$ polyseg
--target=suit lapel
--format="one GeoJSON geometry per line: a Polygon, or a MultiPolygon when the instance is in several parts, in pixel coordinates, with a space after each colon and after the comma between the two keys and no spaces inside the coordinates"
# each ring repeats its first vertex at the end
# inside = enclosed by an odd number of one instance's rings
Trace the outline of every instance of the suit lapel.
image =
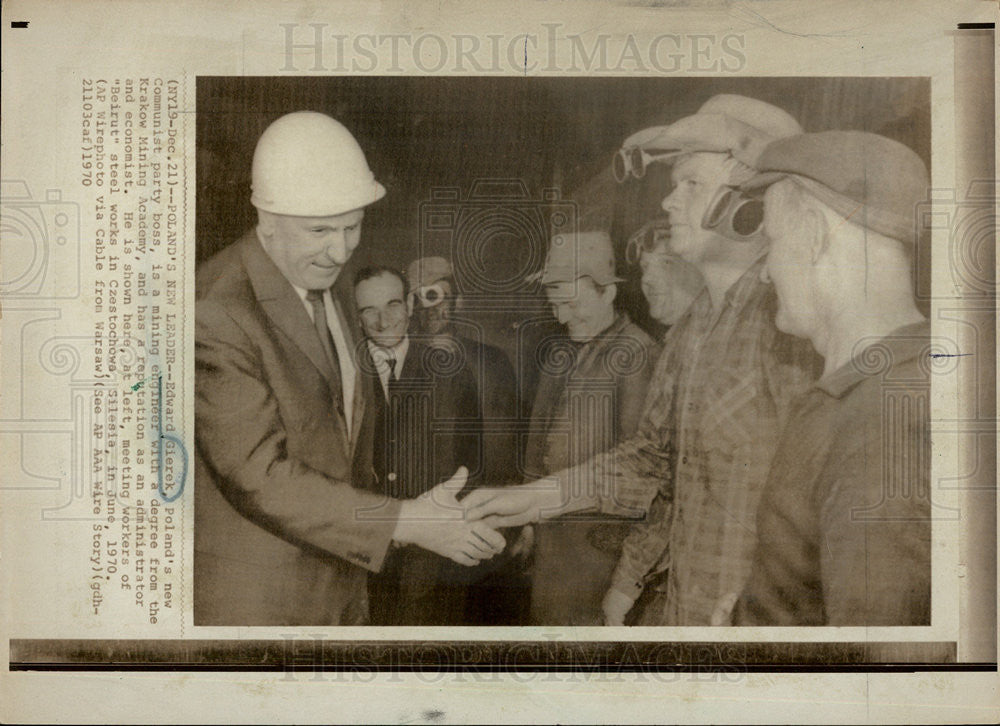
{"type": "Polygon", "coordinates": [[[299,295],[267,255],[260,244],[255,232],[251,231],[244,239],[242,254],[245,267],[256,297],[262,308],[277,328],[284,332],[329,382],[332,376],[332,371],[308,313],[299,295]]]}
{"type": "Polygon", "coordinates": [[[344,314],[342,302],[335,293],[331,291],[335,308],[343,335],[349,349],[354,368],[354,395],[352,413],[352,420],[350,450],[353,455],[358,442],[367,400],[367,394],[364,375],[362,369],[364,364],[360,359],[359,350],[363,349],[367,355],[367,345],[355,345],[356,338],[352,324],[344,314]]]}
{"type": "Polygon", "coordinates": [[[396,376],[398,380],[409,380],[422,378],[426,377],[423,366],[423,361],[425,354],[425,347],[422,343],[415,341],[411,336],[408,349],[402,365],[398,371],[396,376]]]}

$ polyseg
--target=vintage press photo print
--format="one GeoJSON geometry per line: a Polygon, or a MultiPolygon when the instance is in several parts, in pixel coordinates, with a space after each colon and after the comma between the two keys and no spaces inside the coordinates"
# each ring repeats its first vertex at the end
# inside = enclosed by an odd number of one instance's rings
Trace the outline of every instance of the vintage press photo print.
{"type": "Polygon", "coordinates": [[[551,722],[992,722],[996,715],[996,340],[995,8],[994,4],[720,2],[697,3],[301,4],[6,3],[3,10],[4,83],[0,363],[3,715],[9,721],[551,722]]]}

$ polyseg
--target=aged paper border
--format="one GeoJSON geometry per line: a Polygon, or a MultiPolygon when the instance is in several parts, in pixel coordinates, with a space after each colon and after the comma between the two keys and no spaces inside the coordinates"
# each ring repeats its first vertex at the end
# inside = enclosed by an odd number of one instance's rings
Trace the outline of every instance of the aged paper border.
{"type": "MultiPolygon", "coordinates": [[[[155,73],[183,78],[192,99],[195,75],[278,75],[287,63],[281,24],[330,23],[348,35],[383,32],[519,36],[543,31],[544,23],[561,23],[566,33],[608,33],[617,38],[654,21],[681,35],[736,31],[745,35],[747,75],[931,75],[934,112],[933,165],[935,187],[961,190],[984,175],[982,145],[959,141],[983,130],[982,89],[961,72],[985,56],[959,37],[958,22],[994,22],[993,3],[965,2],[942,8],[920,3],[849,3],[805,9],[780,2],[643,4],[573,3],[557,6],[526,3],[515,13],[484,4],[473,11],[448,4],[315,7],[248,3],[238,10],[205,4],[147,6],[136,3],[87,5],[12,3],[4,6],[4,174],[72,195],[75,160],[63,150],[76,151],[74,122],[64,123],[41,102],[46,90],[71,109],[80,75],[98,70],[123,74],[155,73]],[[10,24],[23,18],[30,22],[31,43],[21,41],[10,24]]],[[[522,672],[518,665],[495,681],[456,674],[340,673],[319,678],[296,671],[264,677],[214,672],[207,680],[180,674],[131,673],[125,686],[113,675],[90,674],[82,680],[58,673],[5,672],[5,699],[18,719],[52,718],[61,704],[88,703],[93,721],[106,709],[156,709],[164,720],[187,720],[197,713],[212,720],[231,714],[269,713],[274,718],[376,720],[498,719],[503,720],[748,720],[908,719],[941,720],[988,718],[989,673],[934,673],[918,677],[865,673],[771,675],[723,671],[687,674],[636,669],[632,674],[566,672],[563,679],[522,672]],[[333,683],[341,698],[305,685],[306,679],[333,683]],[[385,699],[366,687],[393,684],[399,696],[385,699]],[[838,707],[823,715],[810,707],[813,699],[838,707]],[[518,698],[535,693],[532,712],[518,698]],[[735,712],[749,700],[759,712],[735,712]],[[60,699],[42,697],[57,684],[60,699]]],[[[724,635],[710,630],[614,634],[598,628],[554,635],[546,629],[520,629],[517,634],[460,629],[445,636],[453,641],[582,642],[661,641],[716,642],[724,635]]],[[[960,613],[961,631],[957,634],[958,660],[995,664],[995,581],[987,590],[965,589],[953,605],[960,613]]],[[[74,614],[28,622],[13,603],[4,602],[4,638],[154,637],[125,626],[120,634],[82,626],[74,614]]],[[[36,567],[48,583],[58,582],[60,566],[39,563],[10,545],[22,525],[5,516],[4,579],[29,576],[36,567]]],[[[815,641],[871,643],[899,635],[858,629],[854,632],[739,633],[739,641],[815,641]]],[[[995,535],[996,517],[985,516],[963,530],[960,568],[995,568],[995,553],[976,545],[986,535],[995,535]]],[[[266,639],[277,643],[286,633],[260,629],[186,630],[184,638],[266,639]]],[[[407,640],[421,635],[336,629],[323,635],[333,641],[407,640]]],[[[995,401],[994,380],[984,380],[975,395],[995,401]]],[[[400,73],[422,72],[410,59],[402,58],[400,73]]],[[[50,311],[61,309],[57,294],[45,303],[50,311]]],[[[567,666],[579,659],[571,648],[564,648],[567,666]]],[[[939,640],[940,633],[928,633],[919,640],[939,640]]],[[[417,665],[438,666],[438,662],[417,659],[417,665]]],[[[184,431],[192,431],[189,406],[184,431]]],[[[4,299],[8,311],[19,303],[4,299]]],[[[516,74],[510,63],[502,72],[516,74]]]]}

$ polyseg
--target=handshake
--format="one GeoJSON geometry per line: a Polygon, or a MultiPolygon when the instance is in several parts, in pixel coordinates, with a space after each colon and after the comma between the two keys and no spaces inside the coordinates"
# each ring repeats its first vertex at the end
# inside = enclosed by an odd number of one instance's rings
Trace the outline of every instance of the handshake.
{"type": "MultiPolygon", "coordinates": [[[[468,472],[461,466],[453,477],[417,499],[403,501],[394,538],[400,544],[414,544],[467,566],[473,566],[503,551],[507,543],[497,529],[521,526],[592,506],[597,503],[581,497],[568,501],[560,486],[545,482],[500,488],[483,488],[474,490],[459,503],[455,495],[465,486],[468,472]]],[[[622,626],[636,596],[622,593],[612,587],[605,595],[601,606],[605,625],[622,626]]]]}
{"type": "Polygon", "coordinates": [[[469,472],[461,466],[454,476],[418,498],[403,501],[393,539],[400,544],[414,544],[466,566],[473,566],[503,551],[507,543],[497,528],[516,527],[568,512],[560,489],[557,485],[541,484],[474,490],[459,502],[455,496],[465,485],[469,472]]]}

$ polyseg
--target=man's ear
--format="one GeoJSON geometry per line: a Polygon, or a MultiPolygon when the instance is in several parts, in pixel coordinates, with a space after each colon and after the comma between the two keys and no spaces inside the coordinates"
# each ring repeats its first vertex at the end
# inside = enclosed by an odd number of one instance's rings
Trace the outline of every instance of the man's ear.
{"type": "Polygon", "coordinates": [[[819,210],[810,206],[804,210],[802,227],[810,255],[810,261],[815,265],[826,253],[830,244],[831,227],[828,218],[819,210]]]}
{"type": "Polygon", "coordinates": [[[410,319],[413,317],[414,309],[414,301],[416,296],[414,292],[411,291],[406,297],[406,301],[407,315],[410,319]]]}
{"type": "Polygon", "coordinates": [[[258,210],[258,228],[262,236],[266,238],[270,238],[274,235],[275,227],[275,220],[274,215],[269,212],[261,210],[258,210]]]}

